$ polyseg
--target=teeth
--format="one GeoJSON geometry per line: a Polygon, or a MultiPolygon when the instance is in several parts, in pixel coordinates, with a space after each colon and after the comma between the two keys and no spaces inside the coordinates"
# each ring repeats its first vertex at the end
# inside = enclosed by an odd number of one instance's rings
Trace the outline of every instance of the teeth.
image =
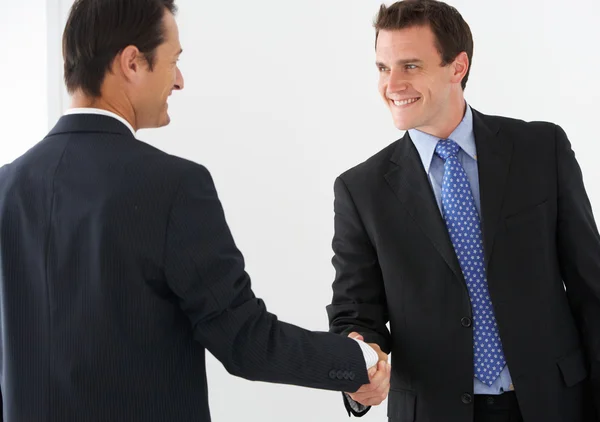
{"type": "Polygon", "coordinates": [[[393,100],[393,102],[396,106],[400,106],[410,104],[415,102],[418,101],[419,98],[415,98],[413,99],[403,100],[401,101],[393,100]]]}

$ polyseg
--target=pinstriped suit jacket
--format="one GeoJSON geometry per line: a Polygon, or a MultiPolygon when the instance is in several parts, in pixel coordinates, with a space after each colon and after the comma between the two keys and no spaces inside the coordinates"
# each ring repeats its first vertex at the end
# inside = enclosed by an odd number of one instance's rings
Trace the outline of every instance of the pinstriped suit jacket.
{"type": "Polygon", "coordinates": [[[363,356],[357,342],[332,333],[313,333],[278,320],[253,293],[242,255],[234,244],[209,172],[204,167],[164,153],[135,139],[124,125],[111,117],[87,114],[63,116],[47,137],[24,155],[0,170],[0,252],[1,384],[4,401],[4,418],[9,421],[147,421],[210,421],[204,358],[206,348],[234,375],[249,379],[341,391],[354,391],[369,381],[363,356]]]}

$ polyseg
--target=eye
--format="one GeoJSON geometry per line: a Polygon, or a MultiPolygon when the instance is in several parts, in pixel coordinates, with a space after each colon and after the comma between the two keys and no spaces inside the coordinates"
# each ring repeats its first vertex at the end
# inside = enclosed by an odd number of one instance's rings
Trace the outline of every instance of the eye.
{"type": "Polygon", "coordinates": [[[409,70],[413,70],[417,68],[417,65],[411,64],[407,64],[406,66],[405,64],[405,69],[409,70]]]}
{"type": "Polygon", "coordinates": [[[383,72],[387,71],[387,68],[384,66],[379,66],[377,67],[379,72],[383,72]]]}

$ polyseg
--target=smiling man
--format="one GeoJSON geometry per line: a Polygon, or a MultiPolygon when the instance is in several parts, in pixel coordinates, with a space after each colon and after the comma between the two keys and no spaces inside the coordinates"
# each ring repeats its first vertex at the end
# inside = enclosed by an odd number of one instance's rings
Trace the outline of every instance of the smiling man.
{"type": "Polygon", "coordinates": [[[279,320],[253,292],[243,257],[232,238],[210,172],[199,164],[164,153],[136,139],[136,130],[168,125],[168,97],[185,85],[177,64],[181,50],[173,0],[75,0],[65,29],[63,43],[65,81],[74,103],[45,138],[18,159],[0,169],[0,379],[5,421],[66,422],[210,422],[205,352],[210,351],[232,375],[248,379],[338,391],[366,390],[380,396],[388,391],[389,365],[379,347],[331,333],[312,332],[279,320]]]}
{"type": "MultiPolygon", "coordinates": [[[[596,409],[600,403],[600,239],[578,165],[564,130],[554,124],[488,116],[467,105],[464,96],[473,55],[473,41],[469,27],[456,9],[436,0],[408,0],[382,7],[376,19],[376,64],[380,74],[379,91],[398,129],[407,131],[403,137],[361,164],[342,174],[335,182],[334,284],[332,304],[327,307],[332,331],[377,343],[394,357],[387,414],[393,422],[481,422],[579,422],[598,421],[596,409]]],[[[343,396],[348,410],[359,417],[380,400],[364,389],[343,396]]]]}

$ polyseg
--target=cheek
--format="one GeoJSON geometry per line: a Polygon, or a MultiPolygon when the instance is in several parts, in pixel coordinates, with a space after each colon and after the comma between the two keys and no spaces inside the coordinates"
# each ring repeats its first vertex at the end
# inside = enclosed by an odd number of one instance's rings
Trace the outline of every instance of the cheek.
{"type": "Polygon", "coordinates": [[[387,89],[387,81],[382,78],[380,78],[378,83],[378,87],[379,93],[384,97],[387,89]]]}
{"type": "Polygon", "coordinates": [[[444,95],[445,92],[449,86],[446,79],[446,75],[442,73],[438,73],[440,74],[435,74],[427,75],[427,82],[430,93],[436,96],[444,95]]]}

